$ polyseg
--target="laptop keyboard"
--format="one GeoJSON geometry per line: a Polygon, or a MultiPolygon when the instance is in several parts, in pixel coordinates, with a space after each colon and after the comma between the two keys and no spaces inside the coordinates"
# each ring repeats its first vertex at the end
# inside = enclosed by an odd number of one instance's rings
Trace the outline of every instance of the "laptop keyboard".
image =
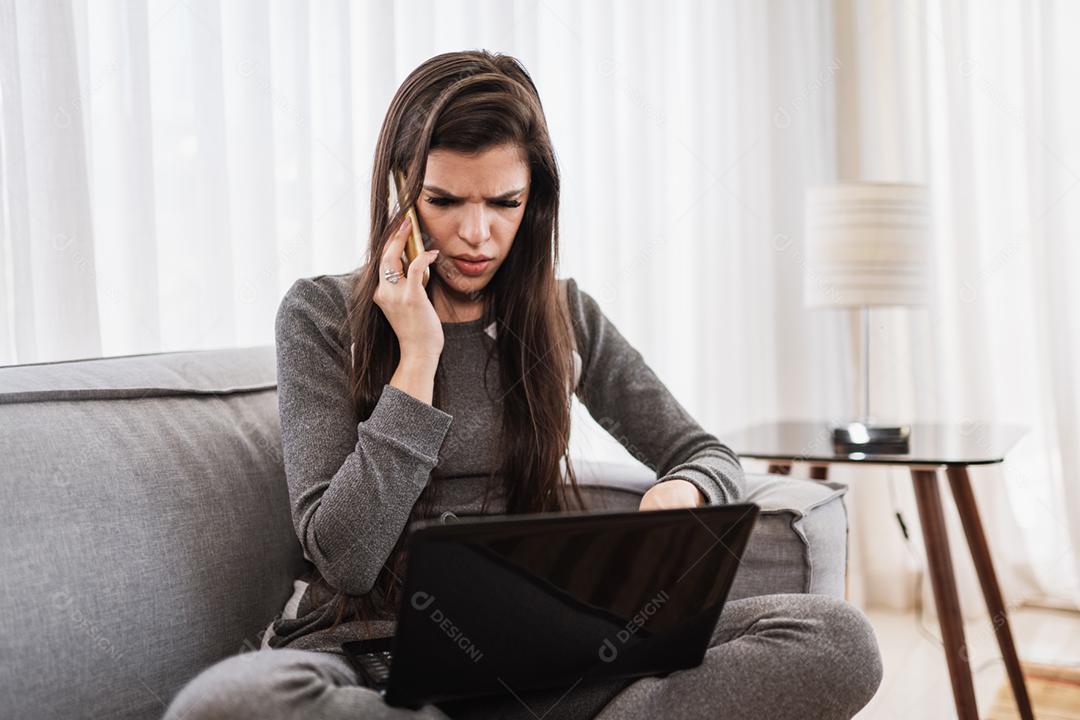
{"type": "Polygon", "coordinates": [[[392,655],[391,651],[381,651],[360,654],[355,657],[358,668],[363,676],[365,684],[376,689],[384,689],[389,679],[392,655]]]}

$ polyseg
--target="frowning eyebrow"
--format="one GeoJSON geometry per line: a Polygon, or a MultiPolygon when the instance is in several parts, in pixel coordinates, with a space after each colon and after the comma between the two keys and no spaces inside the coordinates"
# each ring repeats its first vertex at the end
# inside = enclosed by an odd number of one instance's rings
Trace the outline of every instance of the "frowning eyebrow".
{"type": "MultiPolygon", "coordinates": [[[[455,200],[459,200],[464,199],[450,193],[444,189],[431,185],[423,185],[424,189],[442,196],[448,199],[455,200]]],[[[526,188],[513,190],[494,197],[487,197],[486,200],[491,201],[506,200],[524,192],[526,188]]]]}

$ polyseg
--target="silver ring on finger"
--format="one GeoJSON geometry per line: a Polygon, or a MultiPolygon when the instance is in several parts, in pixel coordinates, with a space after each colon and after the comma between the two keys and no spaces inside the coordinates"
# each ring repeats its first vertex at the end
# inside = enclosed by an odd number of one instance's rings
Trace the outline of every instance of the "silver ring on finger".
{"type": "Polygon", "coordinates": [[[390,284],[397,284],[400,278],[405,276],[403,272],[394,270],[387,266],[384,270],[384,277],[390,284]]]}

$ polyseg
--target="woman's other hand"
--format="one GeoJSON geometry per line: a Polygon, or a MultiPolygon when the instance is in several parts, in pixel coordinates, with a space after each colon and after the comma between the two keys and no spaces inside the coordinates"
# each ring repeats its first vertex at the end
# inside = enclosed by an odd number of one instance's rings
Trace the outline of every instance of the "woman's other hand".
{"type": "Polygon", "coordinates": [[[651,510],[696,507],[706,504],[706,498],[695,485],[683,479],[677,478],[663,481],[653,486],[643,494],[638,510],[651,510]]]}

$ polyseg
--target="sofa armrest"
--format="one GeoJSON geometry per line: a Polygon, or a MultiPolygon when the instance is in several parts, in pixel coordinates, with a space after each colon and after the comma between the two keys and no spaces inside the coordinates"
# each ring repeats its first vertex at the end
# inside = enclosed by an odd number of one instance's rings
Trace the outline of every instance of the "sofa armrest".
{"type": "MultiPolygon", "coordinates": [[[[847,514],[842,498],[848,489],[843,483],[808,480],[779,475],[746,474],[748,495],[742,501],[756,503],[761,509],[729,597],[733,599],[776,593],[804,592],[831,595],[843,599],[847,552],[847,514]]],[[[632,510],[637,508],[642,494],[655,482],[655,474],[644,465],[571,459],[583,495],[589,510],[632,510]]]]}

